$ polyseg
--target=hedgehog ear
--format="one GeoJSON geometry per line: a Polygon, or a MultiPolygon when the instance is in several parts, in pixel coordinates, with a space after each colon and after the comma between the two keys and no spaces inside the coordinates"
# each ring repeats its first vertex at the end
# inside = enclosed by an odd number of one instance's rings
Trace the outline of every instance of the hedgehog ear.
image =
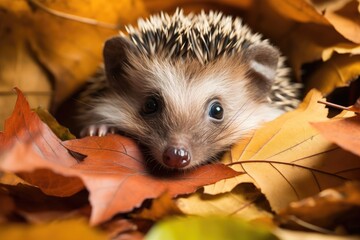
{"type": "Polygon", "coordinates": [[[270,45],[266,44],[259,44],[257,45],[253,45],[248,48],[244,51],[244,57],[250,68],[251,84],[255,85],[260,91],[263,95],[264,92],[267,93],[271,90],[271,87],[275,79],[279,61],[280,55],[279,51],[274,47],[270,45]]]}
{"type": "Polygon", "coordinates": [[[118,36],[119,37],[114,37],[106,41],[103,51],[103,55],[107,79],[110,85],[119,89],[126,89],[129,85],[125,72],[125,68],[129,63],[129,54],[132,52],[136,54],[137,50],[133,43],[124,37],[118,36]]]}

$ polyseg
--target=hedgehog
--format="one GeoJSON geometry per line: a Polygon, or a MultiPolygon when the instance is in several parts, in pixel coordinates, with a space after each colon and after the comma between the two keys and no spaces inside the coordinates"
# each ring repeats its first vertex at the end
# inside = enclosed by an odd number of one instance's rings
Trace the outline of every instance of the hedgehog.
{"type": "Polygon", "coordinates": [[[180,8],[172,15],[163,12],[144,19],[139,19],[137,27],[128,25],[125,32],[106,41],[103,50],[104,68],[93,78],[81,98],[87,105],[81,107],[80,117],[83,130],[80,135],[103,136],[110,133],[120,133],[135,139],[143,148],[148,160],[167,169],[184,170],[215,161],[235,143],[248,135],[262,124],[275,118],[285,112],[293,109],[298,105],[301,85],[290,81],[289,70],[284,64],[285,58],[280,54],[279,50],[260,34],[252,32],[239,17],[228,16],[218,11],[184,14],[180,8]]]}

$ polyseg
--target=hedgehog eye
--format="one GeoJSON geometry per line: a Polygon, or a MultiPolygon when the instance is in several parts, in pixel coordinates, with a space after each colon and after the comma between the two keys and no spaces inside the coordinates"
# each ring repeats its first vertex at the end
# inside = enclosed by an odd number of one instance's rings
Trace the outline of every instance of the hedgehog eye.
{"type": "Polygon", "coordinates": [[[160,106],[160,104],[158,98],[154,97],[155,96],[151,96],[147,98],[142,108],[142,112],[146,115],[154,114],[155,113],[159,110],[160,106]]]}
{"type": "Polygon", "coordinates": [[[220,102],[218,101],[214,101],[210,103],[209,107],[209,111],[208,113],[211,118],[217,122],[219,122],[223,120],[224,116],[224,111],[222,106],[220,102]]]}

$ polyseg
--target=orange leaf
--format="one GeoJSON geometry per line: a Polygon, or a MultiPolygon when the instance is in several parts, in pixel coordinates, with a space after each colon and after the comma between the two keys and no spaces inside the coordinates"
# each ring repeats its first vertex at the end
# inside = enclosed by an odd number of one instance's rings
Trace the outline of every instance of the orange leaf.
{"type": "Polygon", "coordinates": [[[4,133],[0,133],[0,143],[4,146],[1,150],[5,153],[0,160],[0,170],[19,173],[30,183],[39,187],[46,193],[58,196],[68,196],[80,190],[83,182],[90,193],[90,202],[92,206],[91,223],[98,224],[109,219],[117,213],[131,211],[134,207],[138,207],[145,199],[158,197],[166,191],[173,197],[182,194],[191,193],[203,185],[210,184],[222,179],[236,176],[240,174],[225,165],[219,164],[206,165],[193,170],[173,173],[168,172],[164,175],[155,175],[149,170],[137,145],[130,139],[117,135],[112,135],[104,137],[92,137],[76,140],[61,142],[41,120],[29,109],[29,105],[21,92],[17,90],[19,97],[13,115],[7,120],[4,133]],[[69,154],[69,152],[86,158],[77,163],[76,159],[69,154]],[[12,149],[5,152],[5,147],[12,149]]]}
{"type": "Polygon", "coordinates": [[[337,120],[322,122],[315,122],[311,124],[325,137],[329,140],[335,143],[341,147],[359,156],[360,156],[360,116],[358,115],[356,116],[337,120]]]}

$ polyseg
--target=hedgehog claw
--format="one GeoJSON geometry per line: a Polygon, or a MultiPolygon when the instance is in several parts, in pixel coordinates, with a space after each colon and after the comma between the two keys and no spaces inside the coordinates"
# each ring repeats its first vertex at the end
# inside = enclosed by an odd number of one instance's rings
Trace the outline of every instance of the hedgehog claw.
{"type": "Polygon", "coordinates": [[[100,124],[102,125],[91,125],[83,129],[82,130],[80,134],[81,137],[92,136],[98,136],[100,137],[105,136],[109,134],[113,134],[116,133],[116,129],[115,127],[111,127],[105,124],[100,124]]]}

